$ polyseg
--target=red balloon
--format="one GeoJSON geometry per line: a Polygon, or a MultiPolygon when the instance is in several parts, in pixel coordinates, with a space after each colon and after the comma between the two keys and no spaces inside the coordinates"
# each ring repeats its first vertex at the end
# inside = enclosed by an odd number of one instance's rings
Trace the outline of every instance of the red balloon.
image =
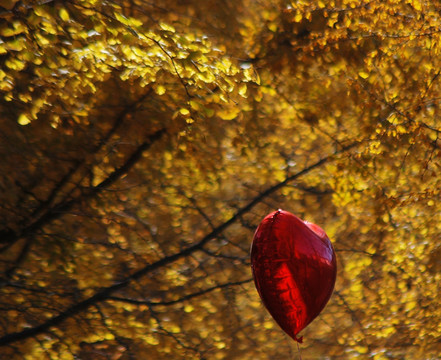
{"type": "Polygon", "coordinates": [[[264,305],[281,328],[296,341],[301,342],[303,338],[298,338],[297,334],[309,324],[323,310],[333,291],[336,278],[336,259],[334,250],[330,241],[323,229],[316,225],[302,220],[296,216],[286,211],[278,210],[266,216],[256,230],[251,249],[251,266],[256,287],[264,305]]]}

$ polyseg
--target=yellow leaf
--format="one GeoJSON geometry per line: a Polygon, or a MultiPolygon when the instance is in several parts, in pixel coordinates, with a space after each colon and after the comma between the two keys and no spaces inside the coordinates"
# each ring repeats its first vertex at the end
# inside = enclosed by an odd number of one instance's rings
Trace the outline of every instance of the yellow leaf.
{"type": "Polygon", "coordinates": [[[29,118],[25,114],[21,114],[18,119],[18,123],[23,126],[29,124],[31,122],[29,118]]]}
{"type": "Polygon", "coordinates": [[[104,335],[104,339],[107,340],[114,340],[115,337],[114,336],[112,333],[107,333],[104,335]]]}
{"type": "Polygon", "coordinates": [[[328,22],[328,26],[332,28],[333,26],[334,28],[335,23],[339,22],[338,21],[338,18],[329,18],[328,22]]]}
{"type": "Polygon", "coordinates": [[[369,75],[368,73],[364,71],[361,71],[357,74],[364,79],[366,79],[370,76],[369,75]]]}
{"type": "Polygon", "coordinates": [[[265,321],[263,325],[265,329],[272,329],[274,327],[274,323],[271,321],[267,321],[269,320],[265,321]]]}
{"type": "Polygon", "coordinates": [[[162,95],[165,94],[166,90],[166,88],[164,86],[160,85],[158,85],[155,90],[155,91],[158,95],[162,95]]]}
{"type": "Polygon", "coordinates": [[[356,348],[355,346],[355,350],[359,353],[362,354],[366,354],[368,352],[368,348],[364,346],[357,346],[356,348]]]}
{"type": "Polygon", "coordinates": [[[143,338],[146,343],[152,345],[157,345],[159,344],[159,340],[153,335],[155,334],[148,334],[143,338]]]}
{"type": "Polygon", "coordinates": [[[244,83],[242,83],[239,87],[238,91],[241,96],[245,98],[247,97],[246,93],[247,91],[247,85],[244,83]]]}
{"type": "Polygon", "coordinates": [[[412,3],[413,8],[418,11],[421,11],[422,9],[422,5],[420,0],[413,0],[412,3]]]}
{"type": "Polygon", "coordinates": [[[117,12],[115,12],[114,15],[117,20],[121,23],[127,25],[128,25],[128,19],[123,15],[117,12]]]}
{"type": "Polygon", "coordinates": [[[179,333],[181,330],[179,326],[174,324],[172,325],[171,325],[170,329],[169,329],[171,333],[179,333]]]}
{"type": "Polygon", "coordinates": [[[254,82],[258,84],[260,84],[260,80],[259,76],[256,71],[252,68],[246,68],[248,69],[244,69],[243,74],[246,81],[254,82]]]}
{"type": "Polygon", "coordinates": [[[12,24],[12,26],[13,28],[8,27],[0,30],[0,34],[3,36],[9,37],[10,36],[14,36],[26,31],[26,26],[22,23],[18,21],[14,21],[12,24]]]}
{"type": "Polygon", "coordinates": [[[217,112],[218,116],[224,120],[232,120],[237,117],[238,114],[240,110],[237,108],[226,108],[228,109],[223,109],[217,112]]]}
{"type": "Polygon", "coordinates": [[[203,108],[203,106],[198,102],[194,100],[190,100],[189,103],[192,109],[198,111],[202,110],[203,108]]]}
{"type": "Polygon", "coordinates": [[[134,27],[138,27],[143,25],[143,22],[141,20],[134,18],[130,18],[129,21],[129,25],[134,27]]]}
{"type": "Polygon", "coordinates": [[[20,71],[24,69],[26,65],[24,62],[17,59],[9,59],[5,61],[5,65],[12,70],[15,70],[20,71]]]}
{"type": "Polygon", "coordinates": [[[193,306],[189,304],[190,305],[186,305],[184,308],[184,312],[189,313],[193,311],[194,309],[194,307],[193,306]]]}
{"type": "Polygon", "coordinates": [[[272,22],[268,24],[268,29],[273,32],[276,32],[278,28],[277,24],[278,23],[272,22]]]}
{"type": "Polygon", "coordinates": [[[69,22],[70,17],[68,12],[65,8],[61,8],[59,11],[59,15],[62,20],[67,22],[68,20],[69,22]]]}
{"type": "Polygon", "coordinates": [[[406,129],[403,125],[398,125],[396,128],[396,129],[399,134],[403,134],[406,133],[407,130],[406,129]]]}
{"type": "Polygon", "coordinates": [[[205,71],[197,73],[197,77],[203,81],[203,82],[208,83],[214,82],[216,78],[215,77],[210,71],[205,71]]]}
{"type": "Polygon", "coordinates": [[[174,27],[170,25],[163,22],[159,22],[161,23],[159,25],[162,30],[167,31],[174,33],[176,31],[174,27]]]}

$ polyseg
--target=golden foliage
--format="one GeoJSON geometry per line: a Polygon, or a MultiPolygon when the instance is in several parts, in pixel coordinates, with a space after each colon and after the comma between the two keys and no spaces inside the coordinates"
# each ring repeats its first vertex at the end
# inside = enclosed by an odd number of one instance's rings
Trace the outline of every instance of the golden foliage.
{"type": "Polygon", "coordinates": [[[272,209],[283,208],[323,226],[336,247],[339,266],[336,290],[324,312],[303,332],[302,359],[430,359],[441,353],[440,336],[441,224],[440,198],[441,180],[440,67],[440,4],[425,1],[282,0],[277,2],[235,1],[140,1],[0,1],[0,157],[0,294],[0,352],[10,359],[281,359],[297,357],[297,346],[278,329],[262,306],[250,278],[248,251],[255,227],[272,209]]]}

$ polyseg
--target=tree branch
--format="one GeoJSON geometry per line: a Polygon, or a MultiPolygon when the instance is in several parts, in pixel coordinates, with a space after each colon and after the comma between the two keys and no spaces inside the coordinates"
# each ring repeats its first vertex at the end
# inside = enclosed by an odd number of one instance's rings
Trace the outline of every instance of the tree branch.
{"type": "Polygon", "coordinates": [[[153,302],[146,300],[132,299],[124,298],[116,296],[111,296],[107,299],[131,304],[136,305],[147,305],[151,307],[158,306],[169,306],[206,294],[218,289],[227,288],[227,287],[241,285],[253,281],[253,279],[246,279],[246,280],[235,282],[230,282],[218,285],[193,293],[185,295],[175,300],[169,301],[153,302]]]}
{"type": "MultiPolygon", "coordinates": [[[[112,285],[102,289],[90,297],[73,305],[39,325],[31,328],[27,328],[21,331],[7,334],[0,338],[0,346],[8,345],[46,332],[51,328],[57,326],[67,319],[72,317],[98,303],[109,299],[116,292],[126,287],[133,282],[139,279],[153,271],[186,257],[200,250],[211,240],[215,239],[224,231],[252,209],[267,197],[279,190],[289,183],[330,161],[337,155],[358,145],[361,142],[354,142],[333,153],[321,159],[300,171],[286,178],[282,181],[270,187],[237,211],[231,218],[215,228],[201,239],[193,245],[177,253],[165,257],[140,269],[121,281],[112,285]]],[[[142,149],[148,145],[142,145],[126,163],[123,167],[115,171],[114,176],[110,175],[105,181],[94,188],[94,192],[98,192],[102,190],[103,186],[114,182],[123,169],[131,168],[133,161],[142,155],[142,149]]],[[[160,130],[151,136],[155,138],[160,137],[164,130],[160,130]]],[[[57,216],[55,212],[52,216],[57,216]]]]}
{"type": "MultiPolygon", "coordinates": [[[[53,205],[54,201],[63,187],[67,184],[72,177],[79,169],[85,163],[85,159],[76,159],[70,168],[62,178],[57,182],[46,200],[42,201],[36,209],[30,214],[29,218],[33,219],[38,218],[24,227],[21,232],[17,233],[10,230],[0,231],[0,243],[6,243],[0,250],[1,252],[6,250],[18,240],[26,236],[30,232],[35,231],[35,226],[32,225],[39,222],[38,216],[41,218],[46,216],[48,212],[51,212],[51,206],[55,207],[61,205],[53,205]],[[27,230],[31,227],[31,231],[27,230]]],[[[112,126],[92,149],[90,154],[94,155],[97,154],[116,132],[121,126],[126,116],[132,112],[151,94],[152,90],[150,88],[147,92],[134,101],[124,107],[116,118],[112,126]]],[[[67,201],[65,198],[59,204],[67,201]]]]}
{"type": "MultiPolygon", "coordinates": [[[[78,203],[88,198],[94,197],[117,181],[124,175],[129,172],[132,167],[138,162],[144,152],[156,141],[161,138],[166,131],[164,127],[149,136],[146,141],[140,144],[137,148],[121,167],[116,169],[105,179],[97,185],[86,190],[79,196],[73,199],[59,203],[51,208],[38,219],[29,225],[23,230],[18,238],[23,238],[28,236],[40,229],[49,223],[55,220],[73,208],[78,203]]],[[[24,258],[29,250],[31,242],[29,239],[24,245],[15,262],[5,273],[5,277],[10,277],[13,272],[24,258]]]]}
{"type": "Polygon", "coordinates": [[[58,204],[51,209],[40,218],[29,226],[23,231],[22,237],[39,229],[46,225],[48,223],[59,218],[63,214],[71,209],[75,205],[81,201],[95,196],[114,183],[129,171],[138,161],[146,150],[165,133],[165,129],[163,128],[158,130],[149,136],[147,140],[140,144],[137,148],[121,167],[114,170],[109,176],[96,186],[90,188],[81,194],[82,195],[74,199],[58,204]]]}

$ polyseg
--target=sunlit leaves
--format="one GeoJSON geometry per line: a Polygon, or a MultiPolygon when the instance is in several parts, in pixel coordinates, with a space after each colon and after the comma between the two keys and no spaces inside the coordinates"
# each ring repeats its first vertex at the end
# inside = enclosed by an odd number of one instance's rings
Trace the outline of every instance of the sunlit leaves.
{"type": "MultiPolygon", "coordinates": [[[[186,94],[187,99],[219,87],[221,91],[232,92],[241,79],[240,71],[228,60],[222,60],[222,53],[211,45],[206,36],[198,32],[178,33],[172,25],[162,22],[157,26],[145,26],[143,21],[134,17],[123,15],[119,6],[105,6],[100,9],[92,10],[93,5],[85,2],[64,7],[53,7],[43,4],[34,6],[21,21],[15,21],[3,27],[2,32],[4,39],[2,46],[4,52],[9,51],[5,63],[8,73],[2,80],[3,89],[9,91],[6,96],[9,101],[30,98],[41,105],[27,110],[28,119],[36,119],[41,111],[45,110],[45,103],[63,103],[64,110],[74,114],[94,104],[92,99],[102,83],[118,72],[122,81],[137,81],[142,87],[153,86],[158,95],[165,95],[168,87],[172,93],[177,90],[186,94]],[[37,77],[28,82],[27,88],[13,89],[20,77],[26,78],[25,74],[19,75],[25,69],[37,77]],[[73,101],[78,98],[83,98],[83,102],[73,101]],[[89,101],[83,97],[88,93],[89,101]]],[[[57,124],[58,120],[54,118],[52,123],[57,124]]]]}

